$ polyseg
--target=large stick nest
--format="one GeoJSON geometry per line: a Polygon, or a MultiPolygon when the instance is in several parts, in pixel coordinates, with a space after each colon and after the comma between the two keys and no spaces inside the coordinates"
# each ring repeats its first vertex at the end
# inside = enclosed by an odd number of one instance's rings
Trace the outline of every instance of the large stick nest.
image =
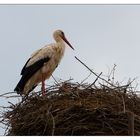
{"type": "Polygon", "coordinates": [[[3,117],[3,121],[8,127],[7,131],[7,135],[12,135],[16,136],[21,135],[63,135],[61,136],[68,135],[140,135],[140,98],[133,92],[129,86],[117,86],[119,87],[100,85],[98,88],[94,85],[74,83],[70,81],[66,81],[47,88],[46,96],[42,96],[39,94],[34,93],[27,97],[22,99],[19,103],[10,106],[10,109],[4,113],[3,117]]]}

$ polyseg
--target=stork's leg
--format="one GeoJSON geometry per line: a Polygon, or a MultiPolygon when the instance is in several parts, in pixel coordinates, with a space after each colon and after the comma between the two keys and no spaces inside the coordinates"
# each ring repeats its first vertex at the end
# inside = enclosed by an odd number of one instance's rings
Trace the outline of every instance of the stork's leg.
{"type": "Polygon", "coordinates": [[[42,75],[42,87],[41,88],[43,97],[45,94],[45,79],[43,73],[42,75]]]}

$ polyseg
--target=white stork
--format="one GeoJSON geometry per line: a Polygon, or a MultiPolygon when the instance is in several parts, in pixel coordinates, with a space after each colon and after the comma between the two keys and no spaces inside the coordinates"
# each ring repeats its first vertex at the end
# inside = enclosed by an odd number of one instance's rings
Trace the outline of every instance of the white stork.
{"type": "Polygon", "coordinates": [[[15,91],[19,94],[24,94],[26,95],[34,89],[38,84],[38,83],[42,82],[42,88],[41,86],[42,94],[43,95],[45,95],[45,80],[49,78],[52,74],[55,69],[58,65],[60,61],[64,54],[65,48],[65,41],[74,51],[74,49],[70,43],[67,40],[65,36],[63,31],[59,30],[56,30],[53,34],[54,40],[55,38],[56,43],[51,44],[47,45],[40,49],[34,52],[28,60],[24,66],[21,72],[22,77],[17,85],[14,90],[15,91]]]}

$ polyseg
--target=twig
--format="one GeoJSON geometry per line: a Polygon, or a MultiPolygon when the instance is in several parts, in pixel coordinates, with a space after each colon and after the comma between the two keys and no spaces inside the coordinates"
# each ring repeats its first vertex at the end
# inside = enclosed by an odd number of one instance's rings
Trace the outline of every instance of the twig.
{"type": "Polygon", "coordinates": [[[98,76],[95,72],[94,72],[85,64],[78,58],[75,56],[76,59],[82,64],[91,72],[95,75],[98,76]]]}
{"type": "Polygon", "coordinates": [[[52,125],[53,123],[52,130],[52,136],[54,136],[55,126],[55,121],[53,116],[51,112],[50,113],[50,114],[52,118],[52,125]]]}
{"type": "Polygon", "coordinates": [[[108,122],[104,122],[109,128],[113,133],[115,136],[116,134],[114,130],[108,122]]]}
{"type": "Polygon", "coordinates": [[[55,79],[53,75],[51,75],[55,82],[60,86],[59,82],[55,79]]]}
{"type": "Polygon", "coordinates": [[[122,95],[123,107],[123,111],[125,114],[126,110],[125,103],[123,95],[122,95]]]}
{"type": "Polygon", "coordinates": [[[82,80],[80,84],[84,83],[89,77],[90,77],[91,73],[83,80],[82,80]]]}
{"type": "Polygon", "coordinates": [[[108,73],[108,80],[109,82],[111,78],[112,80],[112,83],[114,83],[114,81],[115,69],[117,65],[115,63],[114,66],[110,73],[109,75],[108,73]],[[112,74],[112,78],[111,77],[112,74]]]}
{"type": "Polygon", "coordinates": [[[9,108],[11,107],[0,106],[0,108],[9,108]]]}
{"type": "Polygon", "coordinates": [[[6,93],[0,94],[0,98],[1,97],[8,94],[15,93],[17,92],[8,92],[6,93]]]}
{"type": "Polygon", "coordinates": [[[114,84],[114,81],[115,69],[117,65],[115,63],[112,71],[113,75],[112,78],[114,84]]]}
{"type": "Polygon", "coordinates": [[[98,76],[95,72],[94,72],[85,64],[79,59],[75,56],[76,59],[82,64],[91,72],[100,79],[104,81],[114,87],[117,87],[115,86],[103,78],[99,77],[98,76]]]}
{"type": "Polygon", "coordinates": [[[95,83],[98,79],[102,73],[102,71],[97,77],[94,82],[84,89],[87,89],[93,85],[95,84],[95,83]]]}
{"type": "Polygon", "coordinates": [[[15,107],[15,106],[12,102],[8,101],[9,104],[11,104],[11,106],[15,107]]]}
{"type": "Polygon", "coordinates": [[[13,96],[7,96],[9,97],[3,96],[6,98],[10,98],[21,97],[20,95],[17,95],[13,96]]]}

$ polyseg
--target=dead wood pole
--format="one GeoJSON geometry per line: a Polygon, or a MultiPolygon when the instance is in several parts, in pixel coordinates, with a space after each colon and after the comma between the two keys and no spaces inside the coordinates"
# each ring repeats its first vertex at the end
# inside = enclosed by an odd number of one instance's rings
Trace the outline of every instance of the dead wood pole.
{"type": "Polygon", "coordinates": [[[132,112],[127,112],[128,118],[128,135],[130,136],[134,136],[134,113],[132,112]]]}

